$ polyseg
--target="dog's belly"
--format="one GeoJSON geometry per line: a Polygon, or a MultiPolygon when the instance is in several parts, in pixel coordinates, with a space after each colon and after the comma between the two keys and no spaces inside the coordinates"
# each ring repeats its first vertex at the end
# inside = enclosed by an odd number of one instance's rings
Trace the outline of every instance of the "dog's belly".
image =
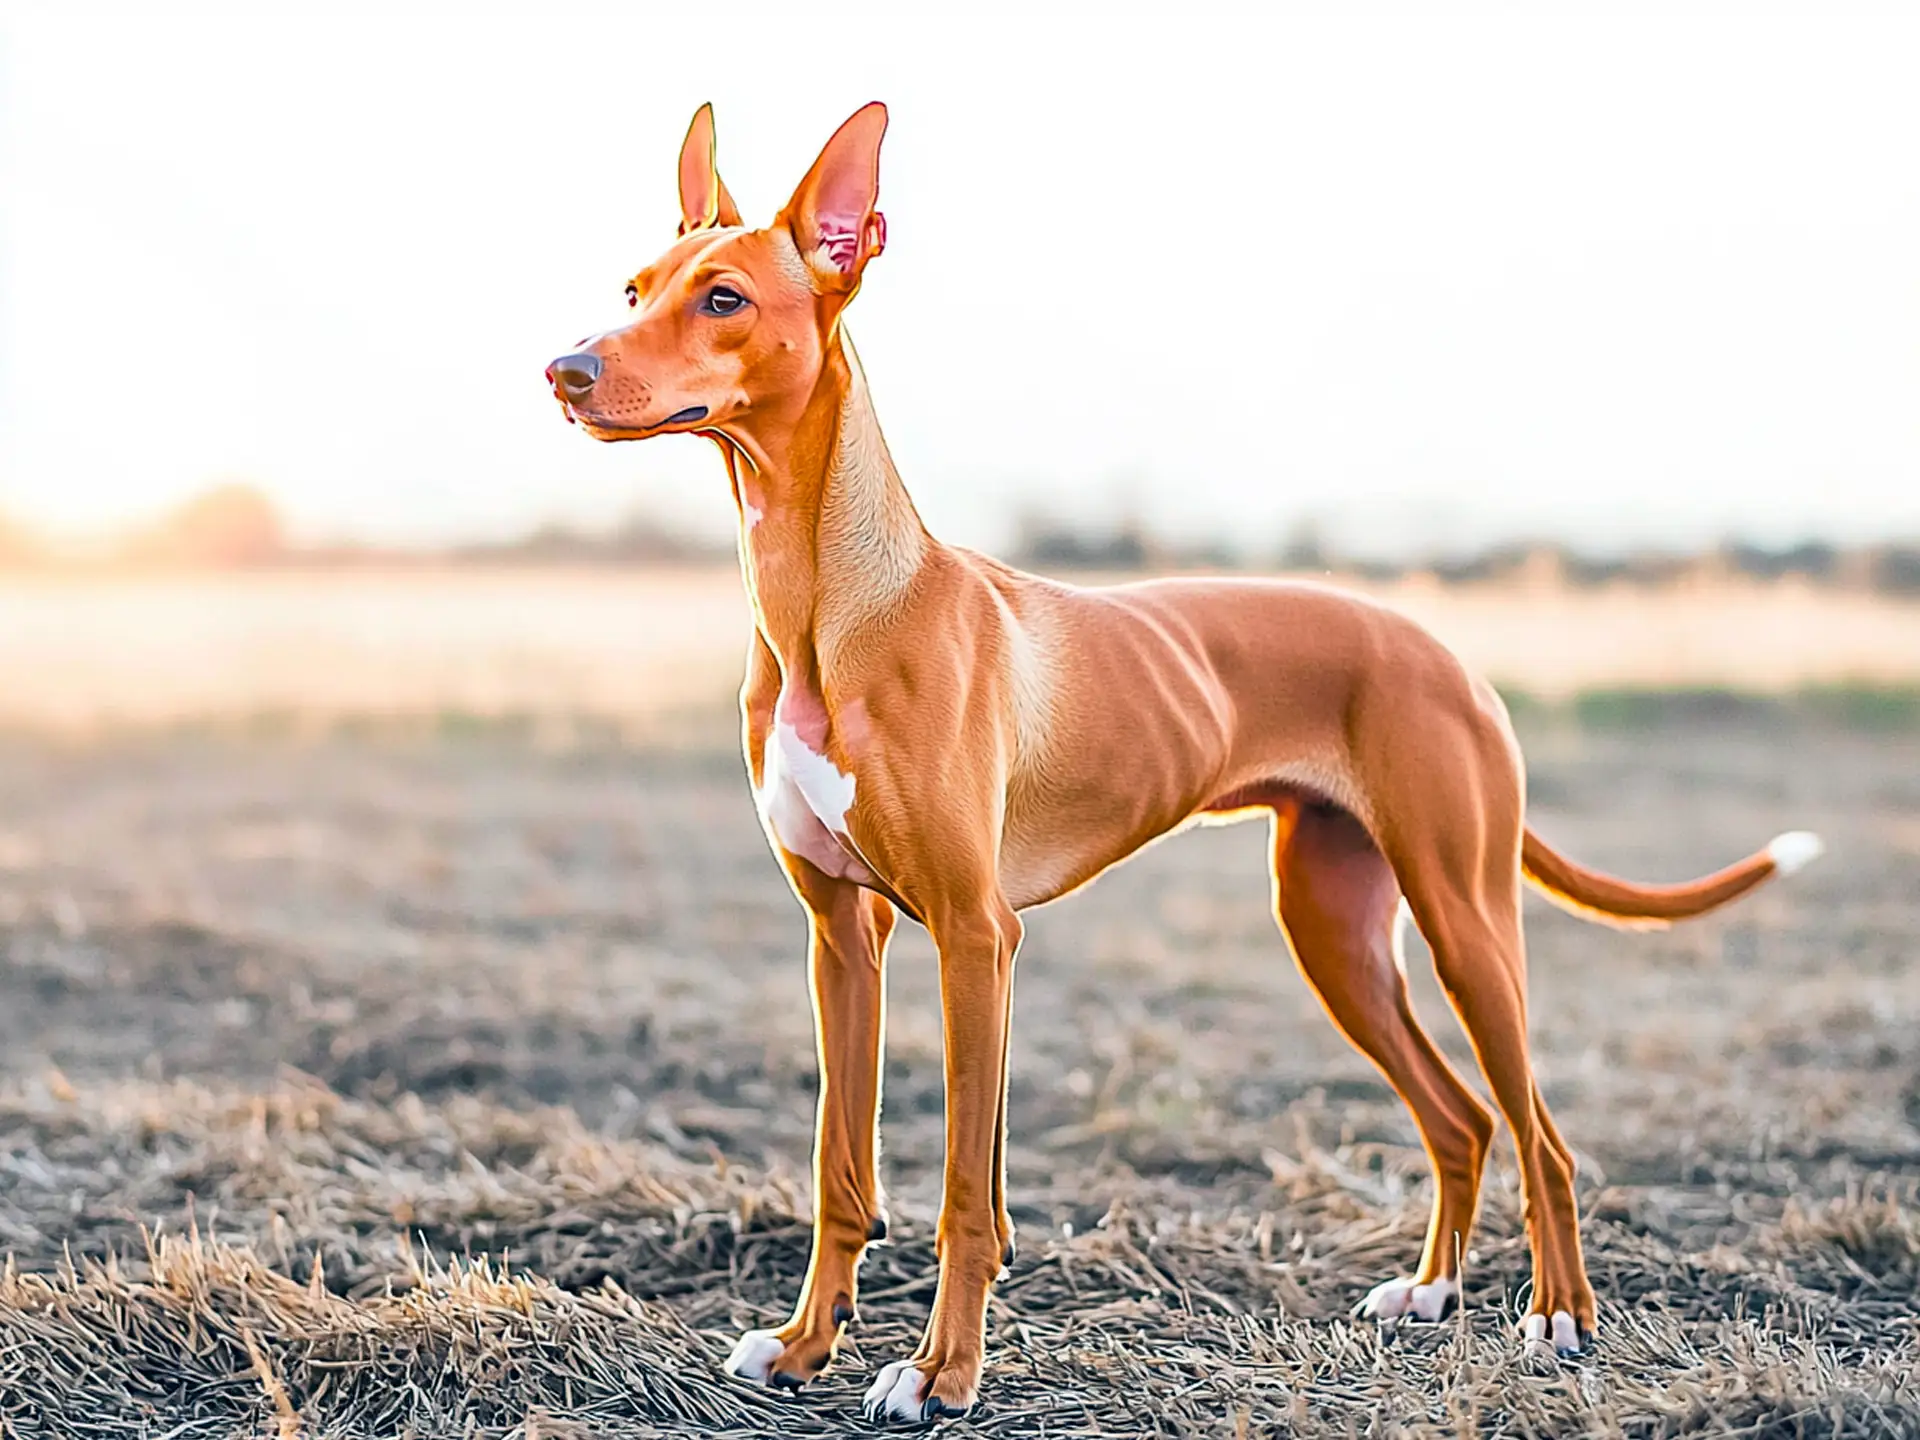
{"type": "Polygon", "coordinates": [[[1168,833],[1182,827],[1178,813],[1162,818],[1133,817],[1117,822],[1115,816],[1012,817],[1001,851],[1000,883],[1009,903],[1016,909],[1042,904],[1072,892],[1168,833]]]}
{"type": "Polygon", "coordinates": [[[1042,904],[1073,891],[1177,827],[1195,810],[1192,794],[1202,788],[1174,767],[1142,764],[1136,756],[1134,764],[1099,764],[1088,774],[1046,790],[1016,790],[1010,793],[1000,853],[1000,881],[1003,893],[1016,909],[1042,904]]]}
{"type": "Polygon", "coordinates": [[[1003,849],[1000,882],[1008,903],[1017,910],[1048,902],[1084,885],[1123,856],[1107,857],[1093,850],[1057,843],[1051,846],[1037,842],[1029,844],[1011,844],[1003,849]]]}
{"type": "Polygon", "coordinates": [[[1054,809],[1038,806],[1024,814],[1012,815],[1002,848],[1001,883],[1010,903],[1017,909],[1045,903],[1076,890],[1148,846],[1195,826],[1222,826],[1269,818],[1274,808],[1297,798],[1339,805],[1369,827],[1371,813],[1344,763],[1335,756],[1263,767],[1263,773],[1228,785],[1222,792],[1200,791],[1207,798],[1172,809],[1163,804],[1127,811],[1117,793],[1101,805],[1054,809]]]}

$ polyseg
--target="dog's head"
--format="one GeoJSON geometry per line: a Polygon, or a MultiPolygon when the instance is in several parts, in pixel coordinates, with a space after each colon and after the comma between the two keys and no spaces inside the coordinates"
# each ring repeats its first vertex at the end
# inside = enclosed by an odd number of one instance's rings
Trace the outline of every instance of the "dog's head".
{"type": "Polygon", "coordinates": [[[693,119],[679,158],[680,238],[625,286],[632,319],[551,363],[545,374],[567,414],[600,441],[640,439],[663,433],[720,431],[757,413],[794,410],[812,393],[841,312],[857,290],[865,266],[885,245],[885,221],[876,209],[879,151],[887,120],[885,107],[876,101],[861,108],[837,130],[770,226],[748,229],[717,171],[711,106],[702,106],[693,119]]]}

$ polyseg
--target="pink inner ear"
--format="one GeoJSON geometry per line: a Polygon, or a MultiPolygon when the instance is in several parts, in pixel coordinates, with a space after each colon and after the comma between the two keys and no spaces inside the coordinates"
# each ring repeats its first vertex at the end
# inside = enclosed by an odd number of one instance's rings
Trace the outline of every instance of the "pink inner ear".
{"type": "MultiPolygon", "coordinates": [[[[852,217],[837,216],[820,218],[820,243],[831,262],[844,274],[850,274],[862,257],[862,238],[853,227],[858,221],[852,217]]],[[[881,253],[885,243],[885,219],[877,210],[868,222],[864,246],[867,258],[881,253]]]]}
{"type": "Polygon", "coordinates": [[[832,264],[843,273],[851,273],[859,257],[858,235],[850,228],[831,227],[823,222],[820,233],[820,243],[832,264]]]}

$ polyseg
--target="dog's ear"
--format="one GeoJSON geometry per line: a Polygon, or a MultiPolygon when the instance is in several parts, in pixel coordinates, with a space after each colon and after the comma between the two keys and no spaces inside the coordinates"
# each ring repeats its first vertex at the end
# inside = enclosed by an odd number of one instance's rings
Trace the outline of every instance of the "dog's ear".
{"type": "Polygon", "coordinates": [[[857,287],[866,262],[882,251],[885,241],[885,218],[877,211],[879,152],[888,120],[885,105],[873,101],[854,113],[832,136],[776,221],[787,225],[819,291],[850,296],[857,287]]]}
{"type": "Polygon", "coordinates": [[[733,227],[743,225],[743,219],[716,168],[715,137],[711,103],[701,106],[696,112],[684,141],[679,160],[679,188],[682,216],[678,234],[683,236],[692,231],[717,226],[733,227]]]}

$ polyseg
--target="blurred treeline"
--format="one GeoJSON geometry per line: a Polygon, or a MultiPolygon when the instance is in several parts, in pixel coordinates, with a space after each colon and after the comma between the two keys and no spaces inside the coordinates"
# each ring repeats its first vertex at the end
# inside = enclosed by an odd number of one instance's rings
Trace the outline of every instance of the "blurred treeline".
{"type": "Polygon", "coordinates": [[[0,571],[244,570],[294,566],[310,568],[460,563],[529,564],[632,564],[715,561],[732,557],[732,546],[683,535],[645,516],[633,516],[614,528],[588,533],[557,525],[544,525],[510,541],[459,545],[435,549],[401,548],[364,543],[302,544],[292,539],[282,516],[264,491],[237,482],[210,488],[157,519],[82,549],[56,545],[0,514],[0,571]]]}
{"type": "MultiPolygon", "coordinates": [[[[1731,539],[1704,551],[1597,552],[1558,540],[1505,541],[1470,550],[1387,559],[1343,553],[1305,523],[1267,543],[1179,542],[1137,519],[1083,523],[1028,513],[1017,519],[1007,559],[1041,571],[1157,572],[1197,570],[1321,573],[1384,582],[1423,577],[1446,586],[1484,585],[1579,589],[1615,585],[1649,589],[1726,579],[1760,583],[1792,579],[1817,587],[1908,597],[1920,596],[1920,541],[1846,547],[1816,540],[1778,547],[1731,539]]],[[[321,546],[295,544],[271,499],[256,487],[235,483],[211,488],[165,515],[82,552],[60,548],[0,514],[0,570],[180,570],[440,564],[631,566],[720,562],[732,556],[731,543],[684,533],[641,513],[607,529],[587,531],[550,523],[511,540],[420,550],[347,543],[321,546]]]]}
{"type": "Polygon", "coordinates": [[[1590,551],[1557,539],[1503,541],[1475,548],[1392,559],[1344,553],[1310,525],[1298,526],[1269,547],[1234,548],[1218,541],[1178,544],[1136,520],[1098,528],[1030,515],[1022,520],[1010,560],[1039,569],[1159,572],[1202,569],[1321,573],[1388,582],[1423,576],[1448,586],[1533,584],[1546,587],[1591,588],[1614,584],[1653,588],[1722,578],[1764,582],[1798,579],[1820,587],[1920,597],[1920,541],[1848,547],[1815,540],[1777,547],[1731,539],[1707,550],[1590,551]]]}

